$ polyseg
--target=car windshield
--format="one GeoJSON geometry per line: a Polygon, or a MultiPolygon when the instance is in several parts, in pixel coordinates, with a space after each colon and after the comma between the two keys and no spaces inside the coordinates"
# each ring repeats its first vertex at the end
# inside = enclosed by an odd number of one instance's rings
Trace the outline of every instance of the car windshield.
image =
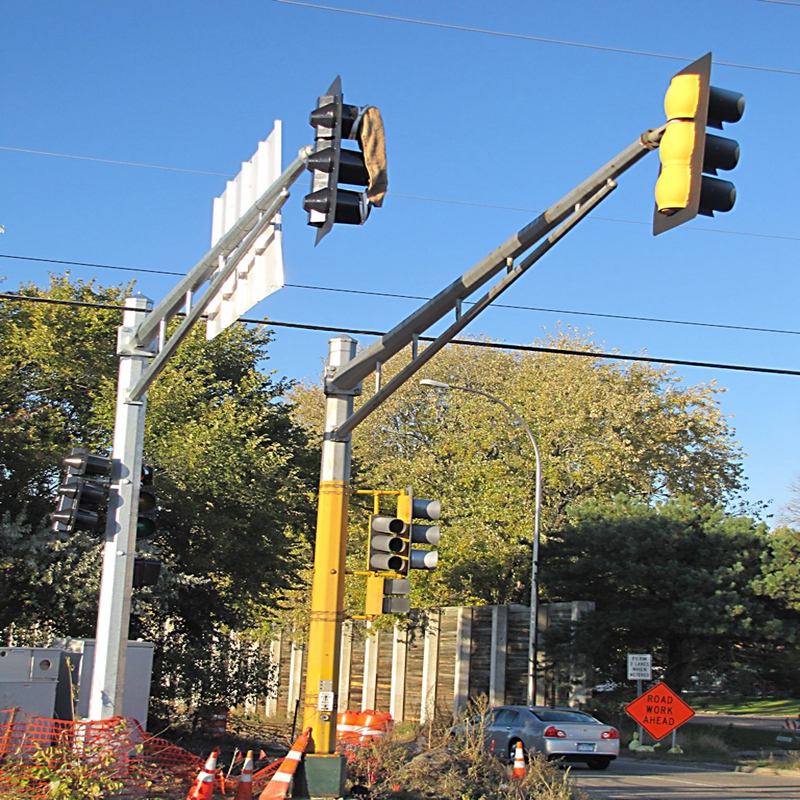
{"type": "Polygon", "coordinates": [[[598,722],[594,718],[581,712],[564,711],[556,710],[532,710],[532,713],[536,716],[543,722],[557,722],[578,723],[585,724],[598,722]]]}

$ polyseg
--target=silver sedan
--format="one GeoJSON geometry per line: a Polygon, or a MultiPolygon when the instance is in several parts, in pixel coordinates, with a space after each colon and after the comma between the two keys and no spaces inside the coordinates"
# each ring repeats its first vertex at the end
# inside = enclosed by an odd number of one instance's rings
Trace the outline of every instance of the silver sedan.
{"type": "Polygon", "coordinates": [[[517,743],[521,741],[525,753],[542,753],[547,759],[584,762],[592,769],[599,770],[606,769],[619,753],[619,734],[616,728],[604,724],[587,713],[570,708],[562,708],[515,706],[504,706],[491,709],[485,724],[485,741],[488,750],[513,761],[517,743]]]}

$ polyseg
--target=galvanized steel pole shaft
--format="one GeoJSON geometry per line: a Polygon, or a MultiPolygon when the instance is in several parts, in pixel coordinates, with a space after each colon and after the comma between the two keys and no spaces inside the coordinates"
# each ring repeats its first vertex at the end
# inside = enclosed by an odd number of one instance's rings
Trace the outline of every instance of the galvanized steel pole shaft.
{"type": "Polygon", "coordinates": [[[122,327],[118,330],[119,377],[112,457],[112,469],[97,622],[94,665],[90,690],[89,717],[94,720],[105,719],[122,714],[122,707],[129,623],[132,579],[135,556],[136,532],[146,401],[128,403],[128,394],[148,365],[154,353],[135,346],[134,337],[136,330],[152,307],[152,301],[140,295],[126,300],[122,327]]]}
{"type": "MultiPolygon", "coordinates": [[[[335,751],[340,661],[340,641],[344,610],[344,586],[351,455],[351,439],[335,441],[332,434],[352,413],[356,391],[326,393],[325,429],[322,452],[308,649],[308,659],[303,726],[312,729],[311,749],[316,754],[329,754],[335,751]]],[[[339,336],[330,340],[327,372],[329,376],[355,356],[357,341],[348,336],[339,336]]]]}

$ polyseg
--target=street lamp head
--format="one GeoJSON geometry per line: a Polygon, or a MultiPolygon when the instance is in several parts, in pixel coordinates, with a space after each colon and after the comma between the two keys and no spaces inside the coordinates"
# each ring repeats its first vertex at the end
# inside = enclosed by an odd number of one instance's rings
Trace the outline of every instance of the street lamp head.
{"type": "Polygon", "coordinates": [[[429,379],[423,379],[419,381],[419,385],[425,386],[442,389],[449,389],[451,388],[450,384],[429,379]]]}

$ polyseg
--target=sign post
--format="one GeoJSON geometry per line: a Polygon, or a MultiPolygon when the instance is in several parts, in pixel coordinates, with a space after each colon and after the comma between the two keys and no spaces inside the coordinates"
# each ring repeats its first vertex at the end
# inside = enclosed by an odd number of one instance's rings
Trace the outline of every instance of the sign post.
{"type": "MultiPolygon", "coordinates": [[[[627,676],[628,680],[637,680],[637,697],[641,695],[643,691],[643,681],[652,681],[652,658],[651,654],[628,654],[627,659],[627,676]]],[[[639,742],[643,742],[643,730],[641,725],[638,726],[639,742]]]]}

